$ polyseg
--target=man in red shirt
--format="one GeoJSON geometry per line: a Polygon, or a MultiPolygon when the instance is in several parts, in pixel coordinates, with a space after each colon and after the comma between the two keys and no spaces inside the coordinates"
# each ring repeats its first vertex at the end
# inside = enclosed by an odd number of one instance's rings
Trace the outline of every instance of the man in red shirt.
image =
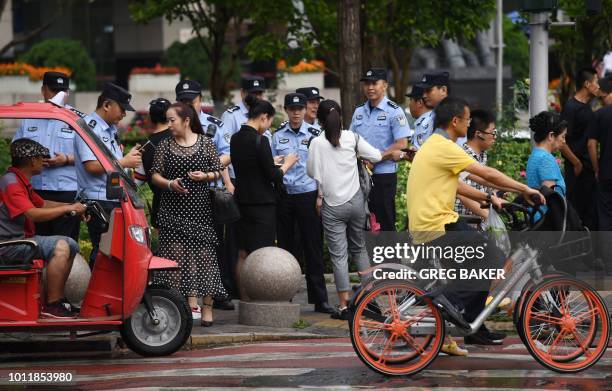
{"type": "MultiPolygon", "coordinates": [[[[73,260],[78,250],[78,245],[72,238],[61,236],[35,236],[34,223],[49,221],[70,213],[81,215],[86,211],[86,207],[80,203],[67,204],[44,200],[34,192],[30,182],[31,177],[41,173],[43,166],[43,158],[49,158],[49,150],[35,141],[23,138],[14,141],[11,146],[12,165],[0,179],[0,241],[23,239],[30,239],[37,243],[37,253],[35,258],[42,259],[46,264],[46,300],[41,315],[53,318],[73,317],[64,295],[64,286],[70,272],[73,260]]],[[[0,248],[0,262],[27,258],[32,248],[26,245],[15,245],[0,248]]]]}

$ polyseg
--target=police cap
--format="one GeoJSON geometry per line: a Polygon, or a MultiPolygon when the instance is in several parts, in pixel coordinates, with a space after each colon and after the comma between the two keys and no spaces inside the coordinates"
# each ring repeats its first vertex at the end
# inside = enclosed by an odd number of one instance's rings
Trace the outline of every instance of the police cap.
{"type": "Polygon", "coordinates": [[[307,100],[321,100],[325,99],[320,95],[319,89],[315,87],[306,87],[302,88],[299,88],[294,91],[298,93],[305,95],[307,100]]]}
{"type": "Polygon", "coordinates": [[[176,96],[176,100],[181,100],[185,99],[192,100],[201,95],[201,91],[202,89],[200,83],[194,80],[181,80],[175,88],[176,96]]]}
{"type": "Polygon", "coordinates": [[[434,86],[449,86],[449,72],[439,72],[437,73],[427,73],[422,76],[421,82],[416,84],[416,86],[420,87],[426,90],[434,86]]]}
{"type": "Polygon", "coordinates": [[[131,95],[128,91],[121,87],[112,83],[106,83],[103,89],[101,96],[108,99],[112,100],[118,103],[120,107],[127,111],[135,111],[135,109],[130,105],[131,95]]]}
{"type": "Polygon", "coordinates": [[[246,92],[251,93],[261,92],[265,91],[265,82],[263,77],[257,76],[249,76],[242,78],[241,84],[241,89],[245,90],[246,92]]]}
{"type": "Polygon", "coordinates": [[[410,93],[406,94],[406,96],[415,99],[422,99],[423,97],[424,89],[418,85],[414,85],[412,88],[410,93]]]}
{"type": "Polygon", "coordinates": [[[299,107],[306,107],[306,103],[307,99],[305,95],[300,93],[290,93],[286,95],[285,94],[284,105],[285,108],[298,106],[299,107]]]}
{"type": "Polygon", "coordinates": [[[49,88],[54,91],[65,91],[69,89],[69,77],[65,73],[57,72],[53,72],[45,72],[43,76],[43,85],[49,88]]]}
{"type": "Polygon", "coordinates": [[[373,81],[382,80],[387,81],[387,73],[386,69],[382,68],[369,68],[364,74],[360,81],[373,81]]]}

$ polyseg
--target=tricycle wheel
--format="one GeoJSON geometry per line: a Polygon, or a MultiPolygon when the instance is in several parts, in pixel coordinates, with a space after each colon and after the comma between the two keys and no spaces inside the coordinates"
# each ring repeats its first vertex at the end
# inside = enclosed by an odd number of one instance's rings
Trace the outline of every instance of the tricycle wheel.
{"type": "Polygon", "coordinates": [[[191,311],[185,298],[177,290],[162,288],[151,288],[146,290],[154,313],[153,318],[147,309],[144,300],[132,314],[130,318],[126,319],[121,330],[121,335],[127,346],[135,352],[144,356],[162,356],[172,354],[182,347],[190,335],[193,321],[191,311]]]}

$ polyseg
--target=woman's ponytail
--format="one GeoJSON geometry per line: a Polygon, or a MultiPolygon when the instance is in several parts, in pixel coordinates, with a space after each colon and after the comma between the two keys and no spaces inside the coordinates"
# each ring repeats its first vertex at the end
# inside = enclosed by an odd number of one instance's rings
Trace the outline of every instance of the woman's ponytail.
{"type": "Polygon", "coordinates": [[[317,113],[317,118],[323,129],[324,130],[326,139],[335,147],[340,147],[340,138],[342,130],[341,108],[338,103],[333,100],[325,100],[320,103],[317,113]]]}

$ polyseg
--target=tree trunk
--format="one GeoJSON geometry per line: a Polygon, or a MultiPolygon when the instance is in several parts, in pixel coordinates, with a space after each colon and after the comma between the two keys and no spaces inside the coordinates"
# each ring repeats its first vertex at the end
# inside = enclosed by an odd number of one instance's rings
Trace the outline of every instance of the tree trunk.
{"type": "Polygon", "coordinates": [[[361,71],[361,57],[360,0],[338,0],[338,31],[340,32],[339,47],[339,62],[340,84],[342,113],[344,127],[347,128],[350,124],[353,112],[362,95],[359,83],[361,71]]]}

